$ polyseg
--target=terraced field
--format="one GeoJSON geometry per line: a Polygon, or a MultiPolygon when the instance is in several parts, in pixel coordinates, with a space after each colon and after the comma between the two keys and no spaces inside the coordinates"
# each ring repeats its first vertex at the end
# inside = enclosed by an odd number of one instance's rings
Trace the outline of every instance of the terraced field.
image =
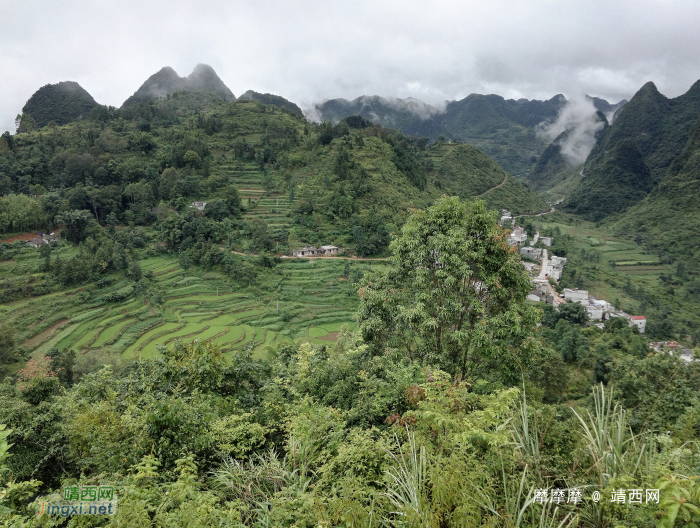
{"type": "Polygon", "coordinates": [[[287,196],[278,192],[271,192],[266,190],[263,183],[264,175],[258,168],[252,165],[243,166],[230,164],[225,164],[217,167],[217,172],[223,175],[228,175],[239,191],[243,205],[248,209],[244,216],[248,221],[257,218],[263,218],[267,224],[272,239],[285,239],[288,231],[291,226],[290,217],[292,205],[287,196]]]}
{"type": "MultiPolygon", "coordinates": [[[[71,348],[84,355],[98,352],[127,359],[157,355],[157,345],[167,345],[177,339],[203,339],[220,343],[226,355],[245,348],[251,350],[254,356],[264,357],[269,349],[281,344],[305,341],[326,345],[336,340],[339,332],[344,326],[355,327],[352,316],[357,304],[357,297],[345,275],[347,261],[319,259],[314,261],[294,259],[283,260],[274,270],[264,272],[259,285],[242,288],[218,273],[200,273],[189,271],[187,277],[173,257],[158,257],[140,261],[141,268],[163,292],[162,304],[151,305],[147,298],[136,295],[120,303],[104,303],[99,300],[110,292],[125,286],[123,280],[103,289],[92,288],[89,293],[79,289],[68,291],[63,296],[47,295],[43,302],[53,298],[54,306],[51,315],[33,323],[22,333],[22,343],[32,355],[46,353],[52,346],[61,349],[71,348]]],[[[24,305],[42,306],[42,297],[2,306],[3,311],[13,312],[24,305]]],[[[358,263],[348,265],[365,270],[383,263],[358,263]]]]}

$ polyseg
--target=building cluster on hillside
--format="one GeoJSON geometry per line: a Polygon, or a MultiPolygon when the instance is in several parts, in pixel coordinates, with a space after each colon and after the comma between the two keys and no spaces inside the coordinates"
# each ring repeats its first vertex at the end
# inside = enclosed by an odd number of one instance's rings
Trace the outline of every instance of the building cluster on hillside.
{"type": "Polygon", "coordinates": [[[311,246],[306,246],[299,248],[295,248],[292,253],[294,257],[326,256],[335,255],[341,253],[343,249],[335,246],[329,245],[325,245],[318,248],[311,246]]]}
{"type": "Polygon", "coordinates": [[[679,343],[675,341],[662,341],[658,342],[650,342],[649,344],[650,348],[658,352],[664,352],[670,355],[677,355],[679,358],[687,363],[694,361],[700,361],[699,359],[695,359],[692,351],[688,348],[684,348],[680,347],[679,343]]]}
{"type": "Polygon", "coordinates": [[[48,235],[42,233],[38,236],[31,239],[31,240],[27,241],[27,245],[31,247],[37,248],[45,244],[49,244],[55,241],[57,238],[53,232],[48,235]]]}
{"type": "Polygon", "coordinates": [[[551,247],[553,241],[551,237],[539,237],[539,232],[535,235],[532,243],[526,246],[522,245],[527,239],[527,233],[519,226],[514,229],[509,238],[509,243],[513,246],[521,246],[519,251],[522,257],[532,261],[540,261],[539,266],[531,262],[522,262],[526,269],[532,276],[533,289],[527,297],[528,300],[535,302],[545,302],[551,305],[556,309],[562,304],[569,303],[578,303],[583,306],[590,320],[595,321],[604,321],[614,317],[625,318],[631,326],[636,326],[640,333],[644,333],[646,326],[646,318],[642,316],[633,316],[615,308],[612,304],[607,301],[597,299],[586,290],[572,289],[565,288],[560,297],[550,284],[550,280],[560,281],[567,258],[554,255],[548,257],[546,249],[532,247],[538,242],[551,247]]]}
{"type": "Polygon", "coordinates": [[[587,313],[590,320],[597,321],[605,321],[609,319],[617,317],[626,319],[630,326],[636,326],[640,333],[644,333],[646,326],[646,318],[643,316],[633,316],[615,308],[612,304],[607,301],[597,299],[586,290],[570,289],[565,288],[563,294],[564,299],[568,302],[582,304],[587,313]]]}

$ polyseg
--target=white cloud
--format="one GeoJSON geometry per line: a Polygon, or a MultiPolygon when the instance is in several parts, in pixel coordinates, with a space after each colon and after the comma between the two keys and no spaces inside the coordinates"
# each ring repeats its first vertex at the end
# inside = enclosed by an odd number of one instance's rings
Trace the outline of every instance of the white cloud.
{"type": "Polygon", "coordinates": [[[470,93],[497,93],[506,97],[548,98],[556,94],[588,93],[613,101],[628,98],[649,79],[655,81],[661,92],[673,97],[685,92],[700,75],[697,51],[700,47],[700,3],[687,1],[635,0],[574,2],[495,0],[439,0],[429,5],[415,0],[237,0],[149,0],[67,0],[63,2],[33,0],[29,2],[0,2],[0,131],[11,128],[14,117],[34,91],[44,84],[75,79],[101,103],[119,106],[149,76],[168,64],[184,77],[199,62],[210,64],[237,96],[248,89],[279,94],[307,108],[324,99],[376,94],[386,97],[417,98],[431,104],[463,98],[470,93]]]}
{"type": "Polygon", "coordinates": [[[560,141],[562,155],[571,164],[577,166],[583,163],[595,145],[596,135],[604,126],[604,122],[597,117],[593,102],[584,95],[580,95],[569,100],[560,110],[557,118],[553,123],[542,123],[538,129],[552,141],[563,133],[568,132],[560,141]]]}

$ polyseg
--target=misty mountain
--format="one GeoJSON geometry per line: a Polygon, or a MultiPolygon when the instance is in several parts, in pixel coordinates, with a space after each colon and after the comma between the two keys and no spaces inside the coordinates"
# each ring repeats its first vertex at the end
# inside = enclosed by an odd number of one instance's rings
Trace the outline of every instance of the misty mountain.
{"type": "MultiPolygon", "coordinates": [[[[589,109],[576,105],[573,101],[563,108],[557,121],[547,129],[547,133],[554,132],[564,128],[547,147],[539,158],[527,181],[537,189],[546,190],[556,196],[567,195],[582,177],[580,167],[594,146],[601,133],[609,126],[608,121],[603,111],[597,110],[592,115],[589,109]]],[[[600,100],[603,104],[598,105],[604,108],[618,106],[607,104],[605,100],[600,100]]],[[[593,104],[595,109],[595,103],[586,95],[586,102],[593,104]]]]}
{"type": "Polygon", "coordinates": [[[617,103],[613,104],[603,99],[586,95],[585,98],[591,101],[596,109],[604,114],[608,122],[612,122],[613,121],[618,110],[619,110],[629,102],[625,99],[624,99],[617,103]]]}
{"type": "Polygon", "coordinates": [[[496,95],[472,94],[462,100],[448,102],[443,106],[433,106],[416,99],[385,98],[377,96],[363,96],[350,101],[343,99],[333,99],[318,105],[309,113],[310,117],[335,123],[348,115],[358,115],[384,126],[396,128],[407,134],[419,137],[423,136],[435,140],[440,136],[470,144],[480,149],[492,157],[510,173],[525,178],[541,152],[546,148],[548,141],[537,133],[536,127],[541,123],[555,120],[559,110],[566,102],[564,95],[558,95],[547,101],[521,99],[516,101],[496,95]]]}
{"type": "Polygon", "coordinates": [[[42,127],[53,121],[60,125],[66,124],[80,119],[98,104],[91,95],[76,82],[70,81],[66,81],[55,84],[47,84],[35,92],[23,107],[22,112],[31,116],[37,127],[42,127]]]}
{"type": "Polygon", "coordinates": [[[264,104],[271,105],[281,108],[285,108],[293,114],[299,116],[303,116],[302,110],[294,103],[280,96],[268,93],[260,93],[252,90],[248,90],[238,98],[241,99],[246,99],[260,102],[264,104]]]}
{"type": "Polygon", "coordinates": [[[622,109],[611,126],[602,131],[583,168],[584,175],[567,202],[566,209],[592,220],[600,220],[611,214],[620,212],[642,200],[651,190],[663,180],[671,165],[680,155],[687,144],[691,128],[700,114],[700,80],[683,95],[670,99],[661,94],[653,83],[646,83],[622,109]]]}
{"type": "Polygon", "coordinates": [[[212,67],[204,64],[198,64],[190,75],[186,77],[181,77],[170,67],[165,67],[148,78],[135,93],[124,102],[123,106],[127,107],[136,103],[141,100],[152,98],[158,99],[167,97],[168,95],[180,90],[205,92],[214,94],[220,97],[225,101],[235,101],[235,96],[218,76],[212,67]]]}

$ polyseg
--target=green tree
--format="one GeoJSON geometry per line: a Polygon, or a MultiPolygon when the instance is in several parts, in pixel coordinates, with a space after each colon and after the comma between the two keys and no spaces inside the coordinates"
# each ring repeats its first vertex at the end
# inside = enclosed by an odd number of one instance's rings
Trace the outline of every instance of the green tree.
{"type": "Polygon", "coordinates": [[[517,383],[522,370],[529,365],[531,352],[525,341],[532,331],[537,320],[537,312],[523,303],[531,286],[515,251],[508,245],[504,231],[498,226],[495,212],[488,212],[482,201],[466,204],[455,197],[444,197],[427,210],[417,212],[407,221],[400,235],[391,244],[393,266],[386,270],[366,275],[360,283],[359,293],[361,298],[359,313],[360,329],[365,340],[380,351],[389,348],[399,349],[410,357],[435,363],[455,374],[490,377],[495,374],[510,383],[517,383]]]}
{"type": "Polygon", "coordinates": [[[74,210],[64,212],[55,217],[56,223],[62,227],[64,236],[73,243],[77,244],[85,240],[89,233],[90,228],[97,224],[89,210],[74,210]]]}
{"type": "Polygon", "coordinates": [[[287,241],[290,252],[291,253],[293,253],[294,249],[297,249],[299,245],[299,240],[297,232],[295,228],[291,228],[289,232],[288,239],[287,241]]]}
{"type": "Polygon", "coordinates": [[[178,261],[179,261],[179,265],[182,267],[185,272],[185,277],[187,271],[192,265],[192,259],[186,254],[188,253],[182,252],[184,253],[180,253],[178,261]]]}

